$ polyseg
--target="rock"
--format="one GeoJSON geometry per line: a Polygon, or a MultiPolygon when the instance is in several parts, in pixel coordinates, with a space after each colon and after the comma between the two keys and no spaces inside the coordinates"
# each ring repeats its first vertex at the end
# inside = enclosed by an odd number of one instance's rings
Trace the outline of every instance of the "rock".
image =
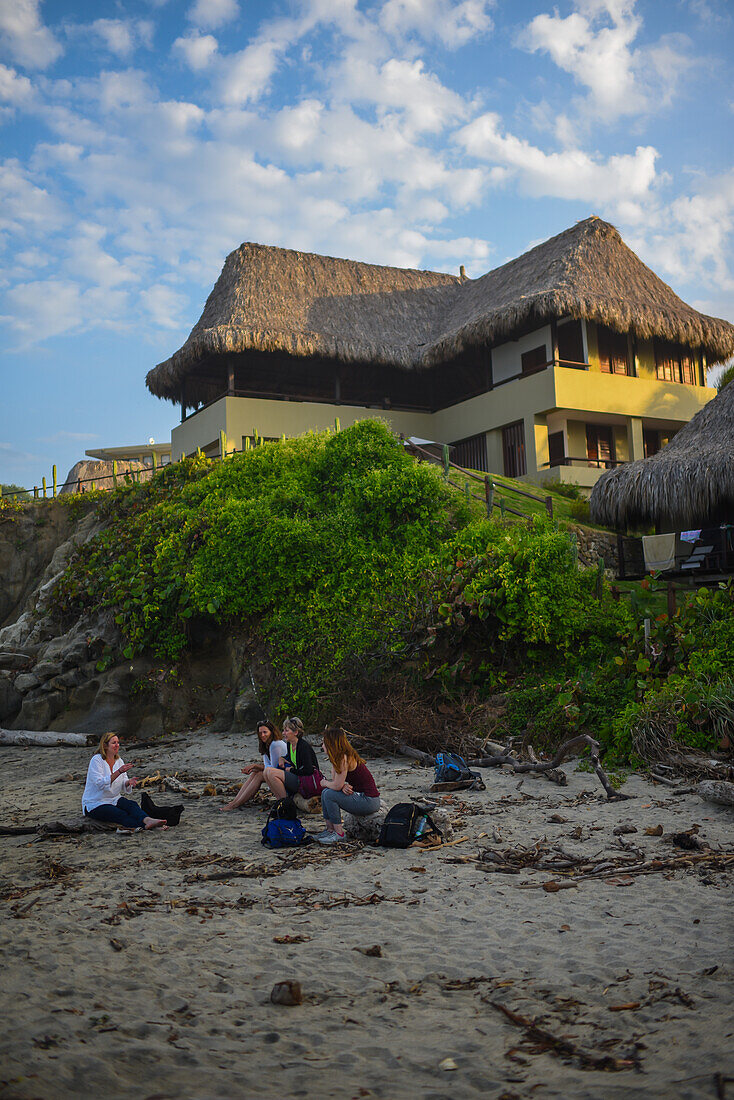
{"type": "Polygon", "coordinates": [[[62,670],[61,664],[47,659],[38,662],[33,669],[33,673],[37,678],[39,682],[43,682],[61,674],[62,670]]]}
{"type": "Polygon", "coordinates": [[[370,842],[378,839],[383,822],[388,811],[388,805],[381,799],[380,808],[375,814],[357,817],[344,811],[343,816],[343,823],[345,835],[350,838],[370,842]]]}
{"type": "Polygon", "coordinates": [[[18,652],[8,651],[0,652],[0,670],[19,670],[25,668],[33,659],[30,655],[18,652]]]}
{"type": "Polygon", "coordinates": [[[23,695],[39,686],[40,681],[33,671],[30,673],[23,673],[16,677],[14,686],[17,692],[23,695]]]}
{"type": "Polygon", "coordinates": [[[50,692],[40,696],[27,696],[23,701],[19,714],[12,724],[12,728],[18,730],[45,730],[64,707],[65,701],[65,695],[61,692],[50,692]]]}
{"type": "Polygon", "coordinates": [[[265,716],[253,686],[249,685],[239,692],[234,702],[233,719],[233,729],[239,732],[244,732],[252,730],[260,720],[265,716]]]}
{"type": "Polygon", "coordinates": [[[292,1006],[301,1004],[303,1000],[302,988],[299,982],[294,980],[287,980],[275,984],[271,992],[270,999],[273,1004],[292,1006]]]}
{"type": "Polygon", "coordinates": [[[14,719],[20,710],[22,702],[22,695],[16,688],[10,677],[5,674],[0,673],[0,722],[6,722],[14,719]]]}

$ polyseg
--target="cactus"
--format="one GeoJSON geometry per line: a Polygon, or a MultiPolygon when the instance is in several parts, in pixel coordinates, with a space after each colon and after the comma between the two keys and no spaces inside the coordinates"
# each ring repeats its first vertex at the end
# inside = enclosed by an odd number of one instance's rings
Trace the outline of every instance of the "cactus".
{"type": "Polygon", "coordinates": [[[44,500],[47,496],[47,484],[45,476],[42,479],[43,495],[44,500]]]}
{"type": "Polygon", "coordinates": [[[339,417],[336,417],[334,423],[334,429],[336,433],[339,433],[341,429],[340,428],[340,421],[339,417]]]}
{"type": "Polygon", "coordinates": [[[117,486],[117,475],[118,473],[117,460],[113,460],[112,468],[113,486],[115,489],[117,486]]]}
{"type": "Polygon", "coordinates": [[[157,454],[154,450],[152,453],[152,469],[154,475],[157,471],[157,454]]]}
{"type": "Polygon", "coordinates": [[[54,464],[52,467],[53,494],[53,497],[56,498],[57,494],[57,466],[54,464]]]}

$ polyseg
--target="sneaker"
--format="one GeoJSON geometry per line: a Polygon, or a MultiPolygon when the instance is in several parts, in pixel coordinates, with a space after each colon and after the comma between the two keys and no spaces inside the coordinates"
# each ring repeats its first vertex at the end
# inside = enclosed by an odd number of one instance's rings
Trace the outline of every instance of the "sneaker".
{"type": "Polygon", "coordinates": [[[321,832],[315,835],[315,840],[321,841],[325,837],[331,836],[331,830],[326,829],[321,832]]]}
{"type": "Polygon", "coordinates": [[[317,836],[317,839],[319,843],[326,845],[338,843],[344,840],[344,837],[333,831],[329,831],[328,833],[317,836]]]}

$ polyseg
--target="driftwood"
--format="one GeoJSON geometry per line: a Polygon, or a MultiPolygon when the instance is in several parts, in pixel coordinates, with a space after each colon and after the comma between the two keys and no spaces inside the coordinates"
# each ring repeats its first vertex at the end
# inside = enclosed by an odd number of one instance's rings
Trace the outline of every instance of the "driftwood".
{"type": "Polygon", "coordinates": [[[721,780],[705,780],[697,784],[696,792],[704,799],[723,805],[734,806],[734,783],[728,782],[721,780]]]}
{"type": "Polygon", "coordinates": [[[522,1029],[537,1049],[547,1050],[561,1057],[572,1059],[583,1068],[601,1071],[623,1071],[638,1067],[636,1058],[621,1058],[608,1054],[600,1054],[584,1050],[569,1038],[556,1035],[545,1028],[538,1026],[536,1022],[515,1012],[499,1002],[482,997],[484,1002],[503,1014],[515,1026],[522,1029]]]}
{"type": "Polygon", "coordinates": [[[0,826],[0,836],[18,836],[36,834],[43,836],[68,835],[78,835],[84,833],[94,833],[116,831],[117,827],[114,823],[107,823],[98,821],[88,816],[82,816],[72,819],[51,821],[24,826],[0,826]]]}
{"type": "MultiPolygon", "coordinates": [[[[608,801],[617,801],[626,800],[631,797],[615,790],[601,765],[599,758],[600,747],[598,742],[587,734],[581,734],[560,745],[552,760],[544,762],[536,760],[524,764],[507,747],[503,752],[469,759],[468,764],[472,767],[497,767],[509,764],[517,774],[532,773],[543,774],[554,773],[558,776],[558,766],[570,755],[583,747],[588,747],[593,768],[607,796],[608,801]]],[[[401,742],[397,749],[403,754],[430,766],[435,764],[434,756],[401,742]]],[[[555,778],[555,782],[561,782],[559,778],[555,778]]]]}
{"type": "Polygon", "coordinates": [[[76,733],[44,731],[11,730],[0,728],[0,745],[31,746],[45,747],[52,746],[73,746],[80,747],[85,746],[90,742],[86,735],[76,733]]]}

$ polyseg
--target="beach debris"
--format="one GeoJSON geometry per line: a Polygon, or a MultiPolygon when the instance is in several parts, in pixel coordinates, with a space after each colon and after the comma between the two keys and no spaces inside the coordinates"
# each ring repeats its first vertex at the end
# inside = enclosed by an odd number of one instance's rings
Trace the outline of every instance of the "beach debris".
{"type": "MultiPolygon", "coordinates": [[[[589,757],[595,772],[607,796],[608,801],[626,800],[632,797],[614,789],[600,762],[600,743],[587,734],[580,734],[564,743],[559,747],[550,761],[539,761],[534,751],[535,761],[522,762],[507,748],[503,753],[471,758],[467,761],[470,767],[501,767],[509,764],[516,774],[535,772],[544,774],[556,772],[555,782],[561,782],[557,770],[560,764],[571,755],[585,748],[589,749],[589,757]]],[[[525,747],[529,755],[532,749],[529,745],[525,747]]]]}
{"type": "Polygon", "coordinates": [[[312,937],[307,934],[285,934],[283,935],[277,935],[273,937],[273,942],[277,944],[297,944],[309,941],[312,937]]]}
{"type": "Polygon", "coordinates": [[[125,949],[125,945],[119,940],[113,937],[109,941],[114,950],[118,952],[125,949]]]}
{"type": "Polygon", "coordinates": [[[569,819],[559,814],[554,814],[549,816],[548,821],[555,824],[563,824],[568,823],[569,819]]]}
{"type": "Polygon", "coordinates": [[[294,1006],[302,1004],[303,1000],[302,988],[300,982],[293,980],[286,980],[277,983],[274,985],[270,995],[270,1001],[274,1004],[288,1006],[294,1006]]]}
{"type": "Polygon", "coordinates": [[[734,806],[734,783],[729,782],[722,780],[705,780],[697,784],[696,790],[700,797],[705,800],[717,803],[723,805],[734,806]]]}
{"type": "Polygon", "coordinates": [[[439,1069],[449,1072],[458,1070],[458,1066],[454,1059],[450,1057],[445,1057],[439,1064],[439,1069]]]}
{"type": "Polygon", "coordinates": [[[536,1021],[519,1014],[500,1002],[490,1000],[487,996],[482,996],[482,1001],[503,1014],[512,1024],[525,1032],[528,1053],[550,1052],[562,1058],[571,1060],[583,1069],[614,1072],[640,1068],[636,1050],[631,1057],[622,1058],[607,1054],[599,1054],[584,1049],[568,1037],[556,1035],[547,1029],[538,1025],[536,1021]]]}
{"type": "Polygon", "coordinates": [[[663,828],[661,824],[656,826],[648,827],[645,828],[645,835],[658,837],[663,835],[663,828]]]}
{"type": "Polygon", "coordinates": [[[354,950],[368,957],[375,957],[379,958],[382,957],[382,948],[378,943],[369,947],[364,947],[358,946],[354,948],[354,950]]]}
{"type": "Polygon", "coordinates": [[[628,823],[629,824],[621,824],[613,828],[613,836],[620,836],[630,834],[634,834],[638,832],[637,828],[633,825],[628,823]]]}
{"type": "Polygon", "coordinates": [[[696,835],[699,827],[695,826],[689,830],[670,834],[666,837],[674,846],[684,850],[701,850],[708,849],[709,846],[696,835]]]}

